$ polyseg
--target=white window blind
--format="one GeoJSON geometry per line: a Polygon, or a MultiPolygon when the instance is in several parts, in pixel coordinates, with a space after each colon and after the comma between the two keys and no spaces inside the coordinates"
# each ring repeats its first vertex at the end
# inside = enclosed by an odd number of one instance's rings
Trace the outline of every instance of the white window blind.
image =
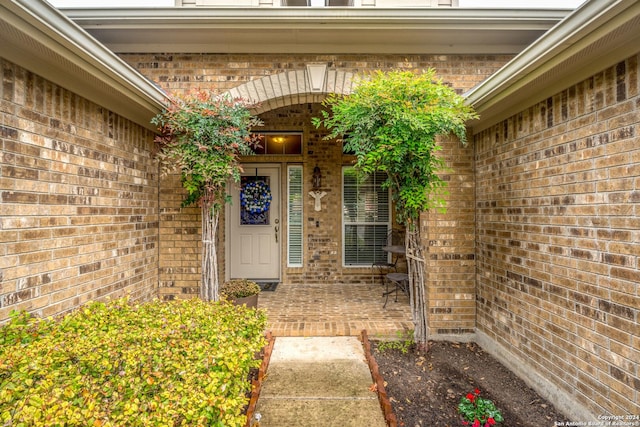
{"type": "Polygon", "coordinates": [[[288,266],[293,267],[301,267],[303,256],[303,191],[302,166],[288,166],[288,230],[287,234],[288,238],[288,266]]]}
{"type": "Polygon", "coordinates": [[[390,208],[389,191],[381,188],[381,184],[386,178],[386,173],[378,172],[369,175],[359,174],[351,167],[344,167],[343,172],[343,262],[344,266],[371,266],[373,262],[387,260],[389,255],[381,249],[387,242],[387,236],[390,229],[390,208]]]}

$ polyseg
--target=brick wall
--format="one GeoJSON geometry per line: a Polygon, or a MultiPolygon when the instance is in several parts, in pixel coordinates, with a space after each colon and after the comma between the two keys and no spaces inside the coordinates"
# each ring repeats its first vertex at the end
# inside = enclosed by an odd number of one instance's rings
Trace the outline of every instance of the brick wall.
{"type": "Polygon", "coordinates": [[[636,55],[517,114],[477,135],[475,139],[476,168],[478,329],[496,343],[588,409],[594,416],[606,414],[623,415],[640,413],[640,206],[640,80],[636,55]]]}
{"type": "Polygon", "coordinates": [[[290,70],[303,70],[307,63],[327,63],[329,68],[349,72],[362,72],[370,70],[405,69],[409,70],[435,68],[439,76],[454,87],[463,91],[471,88],[486,78],[511,59],[513,55],[326,55],[208,54],[150,54],[120,54],[121,58],[164,88],[175,93],[185,92],[197,88],[223,91],[228,90],[248,81],[290,70]]]}
{"type": "Polygon", "coordinates": [[[425,248],[427,292],[429,324],[429,333],[432,337],[475,333],[475,212],[475,191],[473,161],[473,148],[469,145],[465,147],[455,138],[442,139],[443,149],[440,153],[451,169],[442,178],[447,181],[447,209],[445,213],[434,211],[421,214],[421,230],[425,248]]]}
{"type": "Polygon", "coordinates": [[[196,207],[181,208],[181,203],[185,196],[179,176],[162,177],[159,195],[159,291],[159,297],[168,300],[178,298],[189,298],[199,295],[201,279],[201,239],[200,208],[196,207]]]}
{"type": "MultiPolygon", "coordinates": [[[[307,63],[327,63],[329,69],[355,73],[378,69],[424,69],[433,67],[444,80],[461,92],[468,90],[492,74],[508,60],[511,56],[467,56],[453,55],[421,56],[321,55],[295,56],[291,55],[127,54],[121,57],[167,90],[182,93],[197,88],[225,91],[265,76],[295,70],[304,70],[307,63]]],[[[430,329],[432,334],[456,334],[472,332],[475,326],[474,253],[474,213],[473,148],[462,148],[458,141],[446,140],[442,152],[453,171],[447,174],[450,194],[447,214],[426,213],[422,221],[428,273],[430,329]]],[[[301,97],[301,103],[264,112],[261,116],[266,122],[264,130],[303,131],[305,144],[302,157],[293,160],[305,166],[305,195],[310,188],[312,170],[317,164],[323,172],[323,186],[328,194],[322,201],[323,210],[315,213],[309,196],[305,210],[305,268],[283,268],[284,283],[336,281],[347,283],[371,280],[371,268],[343,268],[341,248],[341,167],[352,160],[342,155],[340,144],[322,140],[322,135],[310,124],[310,117],[317,115],[318,103],[307,103],[309,97],[301,97]]],[[[196,291],[199,281],[199,263],[191,252],[198,244],[192,240],[195,236],[184,231],[200,229],[197,210],[179,208],[180,194],[176,181],[163,181],[161,195],[161,292],[165,298],[184,296],[196,291]],[[186,242],[192,246],[185,249],[186,242]]],[[[264,161],[286,164],[286,159],[270,158],[264,161]]]]}
{"type": "Polygon", "coordinates": [[[145,299],[155,295],[157,283],[158,220],[157,169],[150,155],[152,136],[150,132],[31,73],[0,58],[2,77],[0,94],[0,320],[5,320],[12,309],[25,309],[43,316],[56,315],[75,308],[90,300],[131,293],[134,298],[145,299]]]}
{"type": "MultiPolygon", "coordinates": [[[[303,132],[306,144],[302,155],[294,159],[287,159],[283,157],[272,157],[266,160],[303,164],[303,173],[304,221],[305,233],[303,241],[303,268],[283,268],[283,283],[352,282],[362,278],[363,268],[342,268],[341,230],[342,201],[341,184],[342,186],[341,165],[350,163],[350,156],[343,156],[341,143],[323,140],[324,134],[311,124],[311,118],[320,115],[320,105],[306,103],[272,110],[260,115],[265,124],[264,129],[279,131],[295,130],[303,132]],[[315,166],[319,167],[322,173],[322,182],[321,189],[328,194],[321,199],[322,211],[314,211],[314,200],[308,194],[312,189],[312,174],[315,166]]],[[[286,242],[287,217],[283,215],[283,236],[282,240],[286,242]]],[[[286,182],[283,182],[282,194],[286,194],[286,182]]],[[[282,259],[286,261],[286,252],[282,252],[282,259]]],[[[370,279],[370,269],[366,269],[367,275],[370,279]]]]}

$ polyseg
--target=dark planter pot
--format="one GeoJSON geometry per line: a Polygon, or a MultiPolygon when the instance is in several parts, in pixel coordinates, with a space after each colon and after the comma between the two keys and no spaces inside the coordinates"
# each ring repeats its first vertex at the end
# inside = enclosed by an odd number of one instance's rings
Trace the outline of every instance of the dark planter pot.
{"type": "Polygon", "coordinates": [[[241,298],[234,299],[233,302],[234,305],[244,305],[248,308],[257,308],[258,302],[258,294],[255,294],[250,296],[241,298]]]}

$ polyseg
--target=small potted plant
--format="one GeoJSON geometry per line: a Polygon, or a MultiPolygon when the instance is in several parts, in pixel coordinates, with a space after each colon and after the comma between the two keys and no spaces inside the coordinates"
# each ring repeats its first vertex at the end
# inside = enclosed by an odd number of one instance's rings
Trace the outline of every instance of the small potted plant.
{"type": "Polygon", "coordinates": [[[475,427],[490,427],[495,425],[503,420],[502,414],[491,400],[480,397],[480,391],[477,387],[473,393],[468,393],[466,396],[462,397],[458,406],[458,412],[462,415],[463,421],[463,425],[475,427]]]}
{"type": "Polygon", "coordinates": [[[249,308],[257,308],[258,296],[261,290],[257,283],[248,279],[233,279],[223,283],[220,289],[220,293],[223,298],[237,305],[244,305],[249,308]]]}

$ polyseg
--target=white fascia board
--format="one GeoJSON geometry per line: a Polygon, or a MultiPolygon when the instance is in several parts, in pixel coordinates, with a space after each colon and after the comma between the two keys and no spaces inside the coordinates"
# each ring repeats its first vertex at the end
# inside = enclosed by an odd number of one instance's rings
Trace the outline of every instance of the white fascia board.
{"type": "Polygon", "coordinates": [[[123,61],[52,6],[42,0],[0,0],[0,56],[97,104],[150,129],[156,129],[148,121],[166,105],[167,97],[164,92],[123,61]]]}
{"type": "Polygon", "coordinates": [[[284,24],[298,26],[305,28],[309,25],[332,25],[336,28],[351,27],[367,24],[390,24],[443,25],[454,28],[491,28],[496,25],[503,28],[518,29],[520,25],[532,25],[541,28],[548,28],[549,23],[555,23],[567,16],[571,9],[499,9],[433,8],[245,8],[224,7],[216,8],[161,7],[155,8],[65,8],[60,10],[85,29],[100,26],[127,28],[137,28],[152,26],[158,31],[168,30],[177,26],[199,26],[227,24],[252,28],[258,25],[262,28],[280,27],[284,24]]]}
{"type": "Polygon", "coordinates": [[[535,104],[584,79],[640,51],[640,2],[627,0],[590,0],[584,4],[509,62],[496,73],[464,95],[480,115],[480,120],[470,123],[475,133],[511,116],[516,112],[535,104]]]}

